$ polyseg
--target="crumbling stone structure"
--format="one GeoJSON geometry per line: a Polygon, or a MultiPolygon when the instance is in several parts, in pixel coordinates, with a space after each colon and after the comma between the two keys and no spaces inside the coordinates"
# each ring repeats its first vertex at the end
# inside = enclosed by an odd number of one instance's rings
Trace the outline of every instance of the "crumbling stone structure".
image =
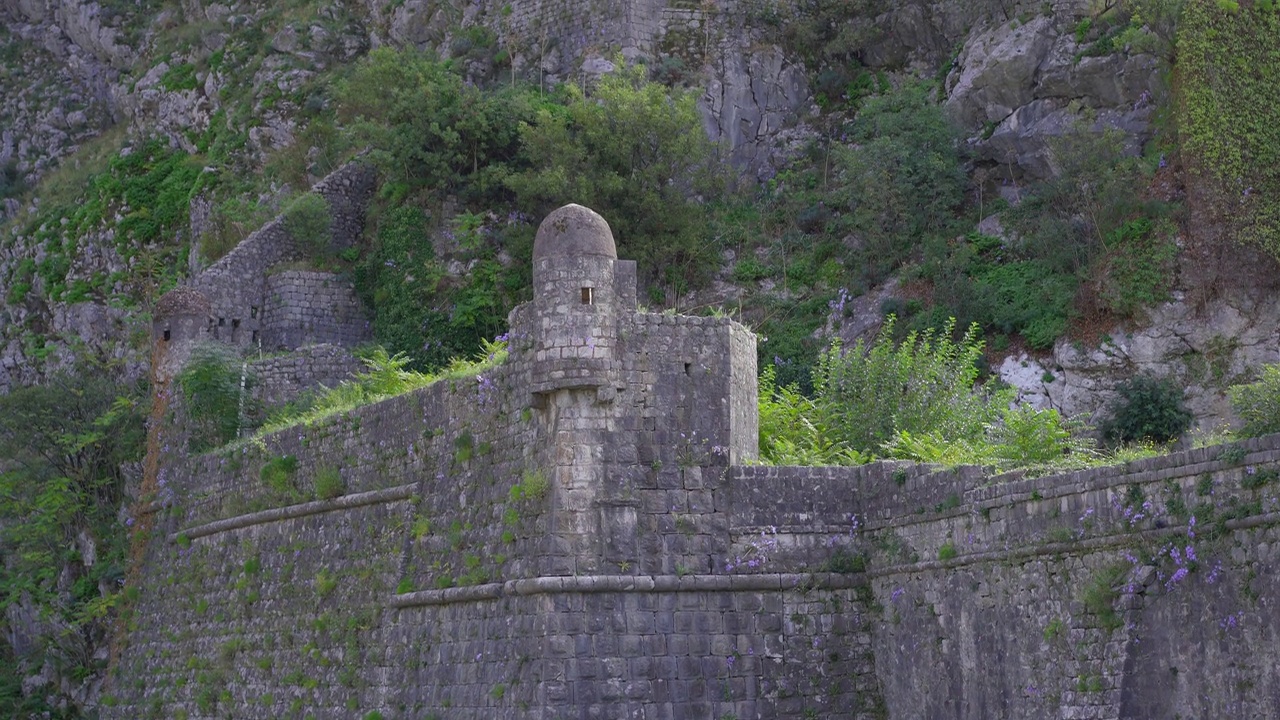
{"type": "Polygon", "coordinates": [[[508,361],[473,378],[450,381],[220,453],[164,459],[150,537],[103,717],[370,718],[1063,718],[1270,717],[1280,690],[1280,669],[1274,660],[1280,620],[1265,600],[1278,592],[1280,436],[1038,479],[891,462],[851,468],[777,468],[752,465],[757,449],[754,336],[733,320],[644,313],[634,307],[634,266],[617,259],[608,224],[587,209],[568,205],[544,220],[534,247],[535,299],[512,312],[508,361]]]}
{"type": "MultiPolygon", "coordinates": [[[[167,383],[189,357],[193,347],[204,342],[220,342],[246,350],[275,353],[320,345],[349,349],[372,339],[367,312],[348,282],[331,273],[297,269],[293,266],[307,259],[301,239],[292,236],[283,215],[268,222],[190,282],[162,297],[154,313],[153,332],[157,358],[165,358],[157,380],[167,383]]],[[[329,235],[332,249],[339,251],[354,245],[363,233],[365,210],[375,186],[376,175],[370,166],[351,162],[318,182],[311,191],[324,199],[330,218],[329,235]]],[[[320,365],[313,372],[288,372],[276,367],[294,364],[272,358],[255,368],[272,377],[271,392],[262,398],[275,405],[293,398],[301,391],[322,383],[334,384],[362,366],[347,351],[345,361],[320,365]],[[303,384],[287,387],[282,380],[288,377],[305,379],[303,384]],[[320,372],[320,368],[333,368],[337,375],[320,372]]]]}

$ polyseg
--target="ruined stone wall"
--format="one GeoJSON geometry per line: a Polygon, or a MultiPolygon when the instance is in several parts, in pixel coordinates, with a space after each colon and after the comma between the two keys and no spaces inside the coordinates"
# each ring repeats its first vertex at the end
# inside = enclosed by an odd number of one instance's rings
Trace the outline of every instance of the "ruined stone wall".
{"type": "MultiPolygon", "coordinates": [[[[268,271],[278,265],[305,259],[297,240],[288,233],[283,216],[279,216],[258,229],[225,256],[202,272],[192,283],[192,287],[205,295],[212,305],[208,329],[212,339],[235,345],[254,346],[266,338],[262,335],[264,321],[263,314],[268,302],[268,271]]],[[[324,198],[328,204],[331,218],[330,230],[334,247],[340,249],[353,245],[363,233],[364,210],[374,186],[375,175],[371,167],[351,162],[332,173],[313,187],[312,191],[324,198]]],[[[289,314],[276,301],[276,316],[287,318],[289,314]]]]}
{"type": "Polygon", "coordinates": [[[263,349],[268,351],[300,348],[309,345],[323,343],[352,347],[373,340],[367,312],[349,283],[332,273],[297,270],[287,270],[270,274],[266,277],[259,338],[263,349]]]}
{"type": "Polygon", "coordinates": [[[254,379],[254,398],[265,407],[278,406],[288,402],[309,390],[315,390],[322,386],[331,388],[354,375],[365,370],[365,365],[346,347],[327,344],[306,346],[286,355],[268,357],[249,363],[249,371],[254,379]]]}

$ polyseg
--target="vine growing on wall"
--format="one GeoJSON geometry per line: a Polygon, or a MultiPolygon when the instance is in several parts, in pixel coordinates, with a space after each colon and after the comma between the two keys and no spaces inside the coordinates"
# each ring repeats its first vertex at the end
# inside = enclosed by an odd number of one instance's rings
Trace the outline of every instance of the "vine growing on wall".
{"type": "Polygon", "coordinates": [[[1187,165],[1208,191],[1212,220],[1223,223],[1237,240],[1259,246],[1278,258],[1280,255],[1280,161],[1280,123],[1275,122],[1275,108],[1280,105],[1280,8],[1270,0],[1243,0],[1237,3],[1220,0],[1188,0],[1184,8],[1178,37],[1179,125],[1187,165]]]}

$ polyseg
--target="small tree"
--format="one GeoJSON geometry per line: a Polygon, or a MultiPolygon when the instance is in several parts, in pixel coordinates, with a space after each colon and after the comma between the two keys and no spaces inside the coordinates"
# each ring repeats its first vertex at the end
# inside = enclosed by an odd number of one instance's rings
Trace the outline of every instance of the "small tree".
{"type": "Polygon", "coordinates": [[[562,203],[574,202],[590,206],[605,217],[613,229],[622,256],[636,259],[641,269],[651,280],[662,278],[675,283],[697,280],[715,264],[715,248],[706,241],[706,216],[696,197],[718,191],[724,178],[716,162],[716,150],[703,129],[693,92],[669,89],[647,80],[643,66],[632,66],[603,77],[589,96],[575,86],[565,87],[566,107],[544,106],[532,121],[521,127],[521,141],[529,169],[509,177],[506,184],[515,191],[523,208],[538,218],[562,203]]]}
{"type": "Polygon", "coordinates": [[[190,449],[197,452],[207,450],[227,443],[239,435],[245,410],[243,394],[251,384],[251,379],[243,376],[243,371],[233,354],[223,346],[212,343],[196,347],[188,363],[177,377],[177,384],[181,388],[191,426],[190,449]]]}
{"type": "Polygon", "coordinates": [[[1111,416],[1101,424],[1100,429],[1107,443],[1120,444],[1141,441],[1168,443],[1181,437],[1190,427],[1193,417],[1184,404],[1184,391],[1167,378],[1159,378],[1146,374],[1141,374],[1121,383],[1117,388],[1117,398],[1111,407],[1111,416]]]}
{"type": "Polygon", "coordinates": [[[891,315],[872,346],[867,349],[861,340],[846,353],[837,340],[822,354],[814,371],[815,402],[821,423],[856,451],[876,453],[901,430],[913,434],[934,433],[948,440],[978,440],[988,424],[997,420],[998,408],[985,393],[975,390],[983,344],[976,324],[970,326],[959,342],[953,340],[954,320],[939,331],[910,332],[901,343],[894,341],[895,319],[891,315]]]}
{"type": "Polygon", "coordinates": [[[1280,365],[1273,364],[1263,366],[1260,379],[1253,383],[1233,386],[1227,391],[1233,408],[1244,423],[1239,432],[1243,437],[1253,437],[1280,432],[1280,365]]]}

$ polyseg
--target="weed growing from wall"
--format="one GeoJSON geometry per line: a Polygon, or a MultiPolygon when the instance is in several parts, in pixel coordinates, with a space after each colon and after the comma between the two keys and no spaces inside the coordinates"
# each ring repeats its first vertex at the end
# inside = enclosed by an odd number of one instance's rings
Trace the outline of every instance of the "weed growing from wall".
{"type": "Polygon", "coordinates": [[[1259,372],[1260,376],[1256,382],[1229,387],[1228,394],[1233,408],[1244,423],[1239,432],[1242,437],[1255,437],[1280,431],[1280,364],[1263,365],[1259,372]]]}
{"type": "Polygon", "coordinates": [[[345,484],[338,469],[331,466],[325,466],[318,469],[315,474],[314,485],[315,499],[320,500],[331,500],[341,496],[346,492],[345,484]]]}
{"type": "Polygon", "coordinates": [[[298,491],[295,478],[298,465],[297,458],[291,455],[285,455],[268,460],[260,470],[260,478],[264,484],[274,492],[287,497],[294,497],[298,491]]]}
{"type": "Polygon", "coordinates": [[[185,400],[187,414],[191,422],[189,446],[193,452],[201,452],[224,444],[239,436],[243,424],[244,393],[252,387],[254,381],[245,374],[243,364],[227,346],[210,343],[197,347],[176,380],[185,400]]]}

